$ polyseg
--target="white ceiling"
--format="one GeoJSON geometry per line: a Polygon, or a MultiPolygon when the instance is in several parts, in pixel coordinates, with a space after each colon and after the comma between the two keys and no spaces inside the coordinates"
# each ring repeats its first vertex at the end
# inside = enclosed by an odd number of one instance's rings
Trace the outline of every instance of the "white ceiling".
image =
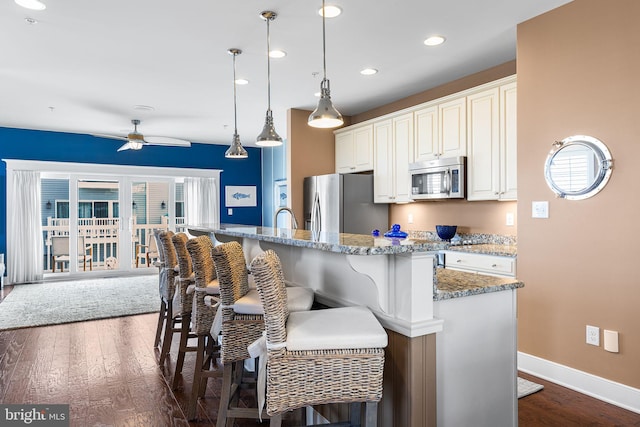
{"type": "MultiPolygon", "coordinates": [[[[233,47],[244,50],[237,58],[237,75],[250,81],[249,85],[238,87],[238,129],[243,145],[252,146],[263,125],[267,101],[266,25],[258,13],[271,9],[279,15],[271,24],[271,47],[289,53],[284,59],[271,59],[272,107],[277,131],[286,138],[286,112],[288,108],[314,109],[322,75],[322,19],[318,14],[320,0],[263,0],[219,1],[119,0],[101,1],[42,0],[48,7],[43,11],[30,11],[9,0],[0,1],[0,126],[81,133],[126,134],[134,117],[142,120],[139,130],[144,134],[183,138],[194,142],[228,144],[233,133],[233,105],[232,58],[226,50],[233,47]],[[154,112],[135,110],[135,105],[153,106],[154,112]],[[30,16],[39,23],[30,25],[24,20],[30,16]]],[[[569,1],[565,0],[376,0],[338,0],[326,2],[341,6],[343,14],[326,22],[327,66],[333,101],[343,115],[353,115],[516,58],[516,25],[569,1]],[[445,35],[447,41],[439,47],[426,47],[422,40],[433,34],[445,35]],[[367,66],[379,69],[379,74],[364,77],[358,72],[367,66]]]]}

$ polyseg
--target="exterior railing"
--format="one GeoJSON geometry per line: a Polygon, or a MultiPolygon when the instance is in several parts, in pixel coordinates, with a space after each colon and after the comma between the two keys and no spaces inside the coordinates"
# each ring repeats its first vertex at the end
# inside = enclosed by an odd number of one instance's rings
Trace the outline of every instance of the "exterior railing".
{"type": "MultiPolygon", "coordinates": [[[[115,265],[122,262],[119,256],[119,244],[120,218],[83,218],[78,220],[78,236],[85,236],[85,245],[92,245],[93,259],[93,269],[100,269],[114,268],[113,260],[108,263],[106,259],[115,258],[115,265]]],[[[47,225],[42,227],[44,244],[44,272],[52,272],[51,257],[51,236],[69,236],[70,220],[65,218],[54,218],[48,217],[47,225]]],[[[137,217],[132,217],[132,258],[129,262],[135,265],[136,245],[148,245],[154,229],[168,229],[168,217],[162,217],[161,224],[137,224],[137,217]]],[[[184,217],[177,217],[176,222],[176,231],[186,231],[184,217]]]]}

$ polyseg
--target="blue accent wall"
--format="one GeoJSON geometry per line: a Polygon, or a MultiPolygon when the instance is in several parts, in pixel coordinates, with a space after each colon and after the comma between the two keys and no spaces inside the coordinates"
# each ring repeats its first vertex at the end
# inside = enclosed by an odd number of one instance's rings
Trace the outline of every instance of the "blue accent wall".
{"type": "Polygon", "coordinates": [[[262,163],[263,200],[263,225],[269,227],[273,227],[273,216],[276,210],[276,206],[274,198],[274,185],[277,180],[282,180],[287,178],[286,163],[286,147],[287,141],[285,140],[283,145],[275,147],[266,147],[262,149],[263,158],[262,163]]]}
{"type": "MultiPolygon", "coordinates": [[[[249,154],[248,159],[226,159],[223,155],[229,146],[197,143],[193,143],[190,148],[178,147],[150,146],[138,151],[130,150],[117,152],[123,141],[94,137],[89,135],[8,128],[0,127],[0,159],[9,159],[125,165],[209,169],[221,169],[220,196],[220,222],[253,225],[261,225],[262,211],[261,148],[246,147],[249,154]],[[224,196],[224,188],[228,185],[239,185],[256,186],[258,202],[256,207],[233,207],[233,216],[227,215],[224,196]]],[[[6,253],[6,226],[7,210],[6,189],[6,164],[0,161],[0,253],[6,253]]]]}

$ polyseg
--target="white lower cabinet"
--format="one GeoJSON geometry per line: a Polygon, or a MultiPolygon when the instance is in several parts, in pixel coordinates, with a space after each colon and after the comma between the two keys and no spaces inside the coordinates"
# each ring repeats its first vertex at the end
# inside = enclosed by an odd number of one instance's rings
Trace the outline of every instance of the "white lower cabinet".
{"type": "Polygon", "coordinates": [[[408,167],[413,158],[413,114],[409,113],[389,119],[374,123],[374,203],[399,203],[411,201],[410,196],[411,179],[408,167]]]}
{"type": "Polygon", "coordinates": [[[448,268],[463,271],[500,276],[516,277],[516,259],[512,257],[499,256],[453,251],[443,251],[445,255],[445,268],[448,268]]]}

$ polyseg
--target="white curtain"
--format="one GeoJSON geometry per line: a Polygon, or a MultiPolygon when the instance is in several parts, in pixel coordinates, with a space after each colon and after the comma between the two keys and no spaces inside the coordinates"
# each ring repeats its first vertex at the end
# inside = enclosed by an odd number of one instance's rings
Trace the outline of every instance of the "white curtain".
{"type": "Polygon", "coordinates": [[[218,191],[217,184],[215,178],[202,178],[190,177],[185,179],[184,184],[185,214],[185,223],[189,225],[219,225],[218,191]]]}
{"type": "Polygon", "coordinates": [[[43,280],[43,239],[41,225],[41,186],[40,173],[33,171],[13,171],[12,179],[8,180],[7,209],[7,255],[6,259],[8,278],[8,283],[22,283],[43,280]]]}

